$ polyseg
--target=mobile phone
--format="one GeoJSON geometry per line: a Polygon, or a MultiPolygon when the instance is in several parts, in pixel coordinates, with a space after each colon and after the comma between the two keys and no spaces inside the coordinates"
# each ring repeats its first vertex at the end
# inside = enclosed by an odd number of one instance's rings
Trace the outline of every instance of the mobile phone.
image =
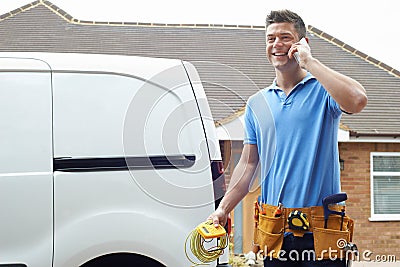
{"type": "MultiPolygon", "coordinates": [[[[300,61],[299,57],[299,53],[297,52],[296,51],[293,55],[298,64],[299,64],[299,59],[300,61]]],[[[304,37],[298,42],[305,45],[308,44],[305,38],[304,37]]]]}

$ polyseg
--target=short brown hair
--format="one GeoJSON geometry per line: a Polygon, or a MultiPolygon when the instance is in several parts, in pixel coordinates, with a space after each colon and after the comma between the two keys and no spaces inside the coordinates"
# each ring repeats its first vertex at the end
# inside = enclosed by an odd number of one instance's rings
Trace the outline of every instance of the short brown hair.
{"type": "Polygon", "coordinates": [[[286,22],[293,23],[296,30],[300,39],[304,37],[306,37],[306,29],[305,24],[301,17],[297,14],[289,10],[285,9],[283,10],[272,11],[267,15],[266,20],[266,28],[270,25],[274,23],[279,23],[286,22]]]}

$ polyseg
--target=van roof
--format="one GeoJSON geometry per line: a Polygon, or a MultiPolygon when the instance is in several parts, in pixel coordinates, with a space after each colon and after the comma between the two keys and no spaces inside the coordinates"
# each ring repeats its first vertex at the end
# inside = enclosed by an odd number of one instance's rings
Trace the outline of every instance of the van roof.
{"type": "MultiPolygon", "coordinates": [[[[33,59],[43,61],[48,64],[47,68],[44,64],[39,63],[23,64],[16,64],[12,65],[19,70],[49,70],[49,66],[52,71],[69,71],[102,72],[108,72],[128,75],[139,76],[145,79],[149,79],[160,72],[165,70],[182,64],[182,60],[172,59],[156,58],[132,56],[116,55],[92,54],[64,53],[48,53],[26,52],[0,52],[0,58],[33,59]]],[[[5,70],[1,65],[0,63],[0,70],[5,70]]]]}

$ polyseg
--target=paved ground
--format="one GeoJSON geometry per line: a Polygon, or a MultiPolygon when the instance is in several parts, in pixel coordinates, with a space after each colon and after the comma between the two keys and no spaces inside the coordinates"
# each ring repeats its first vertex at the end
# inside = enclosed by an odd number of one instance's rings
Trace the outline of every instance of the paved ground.
{"type": "MultiPolygon", "coordinates": [[[[400,267],[400,262],[389,263],[385,263],[367,262],[354,262],[352,266],[353,267],[400,267]]],[[[254,265],[250,265],[253,267],[263,267],[263,264],[256,264],[254,265]]]]}
{"type": "MultiPolygon", "coordinates": [[[[352,267],[400,267],[400,263],[399,261],[397,262],[390,263],[386,263],[368,262],[353,262],[353,263],[352,267]]],[[[254,265],[250,265],[253,267],[263,267],[263,264],[256,264],[254,265]]]]}
{"type": "MultiPolygon", "coordinates": [[[[382,263],[376,262],[353,262],[352,267],[400,267],[400,261],[396,261],[398,262],[380,262],[382,263]]],[[[253,265],[248,265],[251,267],[262,267],[264,266],[263,263],[259,262],[257,264],[253,265]]]]}
{"type": "Polygon", "coordinates": [[[354,262],[352,266],[353,267],[400,267],[400,262],[398,261],[396,262],[391,262],[393,263],[386,262],[388,263],[369,262],[354,262]]]}
{"type": "MultiPolygon", "coordinates": [[[[372,262],[358,261],[354,261],[352,265],[352,267],[400,267],[400,261],[394,262],[372,262]]],[[[235,256],[237,260],[237,262],[239,262],[243,265],[239,265],[242,266],[259,267],[263,267],[263,262],[260,260],[258,260],[256,264],[252,265],[244,265],[244,262],[246,262],[245,256],[243,255],[239,255],[241,256],[235,256]]]]}

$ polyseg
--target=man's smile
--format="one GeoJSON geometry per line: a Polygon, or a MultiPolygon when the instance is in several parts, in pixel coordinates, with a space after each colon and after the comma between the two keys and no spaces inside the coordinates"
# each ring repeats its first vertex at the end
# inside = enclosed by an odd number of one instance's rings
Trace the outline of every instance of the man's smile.
{"type": "Polygon", "coordinates": [[[282,53],[284,52],[280,52],[278,53],[277,51],[276,53],[272,53],[273,56],[287,56],[288,54],[288,52],[282,53]]]}

